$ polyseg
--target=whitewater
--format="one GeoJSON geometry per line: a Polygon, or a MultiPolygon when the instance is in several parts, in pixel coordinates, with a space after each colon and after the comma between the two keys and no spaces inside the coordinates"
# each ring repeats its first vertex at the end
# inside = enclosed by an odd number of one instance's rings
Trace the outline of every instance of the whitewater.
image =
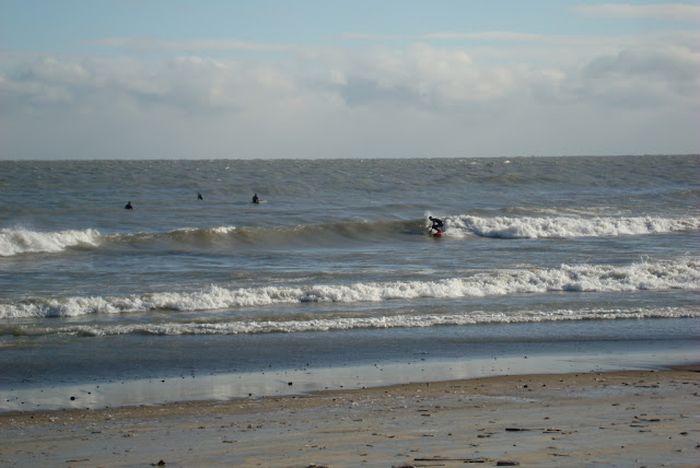
{"type": "MultiPolygon", "coordinates": [[[[412,228],[414,234],[424,234],[425,220],[421,219],[402,222],[345,222],[311,225],[301,225],[274,229],[238,228],[234,226],[219,226],[208,228],[182,228],[167,232],[140,232],[124,234],[103,235],[97,229],[71,230],[52,232],[39,232],[21,228],[0,228],[0,256],[10,256],[32,253],[56,253],[76,248],[94,248],[111,243],[139,244],[155,240],[194,246],[208,242],[212,244],[226,241],[232,244],[246,242],[262,242],[274,240],[278,243],[289,242],[299,242],[313,233],[315,238],[337,236],[364,238],[384,234],[398,236],[408,227],[412,228]]],[[[463,238],[471,235],[498,238],[548,238],[609,237],[629,235],[644,235],[685,231],[696,231],[700,229],[700,217],[691,216],[678,218],[652,217],[583,217],[561,216],[537,217],[526,216],[520,217],[495,216],[491,218],[467,215],[446,215],[445,220],[451,238],[463,238]]]]}
{"type": "Polygon", "coordinates": [[[610,157],[299,160],[58,161],[0,161],[0,389],[38,388],[48,392],[52,385],[210,375],[242,376],[254,372],[384,365],[419,361],[424,365],[450,358],[462,363],[499,357],[597,355],[608,363],[621,356],[663,361],[666,351],[690,357],[698,354],[700,328],[700,155],[610,157]],[[441,239],[430,237],[428,216],[443,218],[447,231],[441,239]],[[268,203],[250,203],[255,192],[268,203]],[[123,209],[128,200],[135,209],[123,209]]]}
{"type": "Polygon", "coordinates": [[[456,326],[482,324],[507,324],[560,321],[608,320],[676,318],[700,318],[700,307],[695,307],[681,308],[633,309],[551,310],[547,311],[527,310],[505,313],[477,311],[463,314],[423,315],[398,315],[359,317],[338,317],[307,320],[269,320],[247,321],[242,320],[202,322],[170,322],[143,324],[115,325],[102,324],[61,326],[57,327],[17,326],[10,328],[0,328],[0,333],[29,336],[50,335],[77,335],[91,337],[115,335],[159,335],[166,336],[189,335],[222,335],[318,332],[361,329],[410,328],[421,328],[452,325],[456,326]]]}
{"type": "Polygon", "coordinates": [[[271,286],[259,288],[230,288],[215,286],[188,293],[173,291],[123,297],[80,297],[27,299],[15,304],[0,304],[0,319],[34,317],[72,317],[91,314],[113,314],[154,310],[177,311],[208,311],[220,309],[314,302],[347,303],[370,302],[424,298],[457,298],[542,293],[554,291],[568,292],[616,292],[642,290],[700,290],[700,257],[672,261],[635,263],[628,266],[596,265],[566,265],[553,269],[514,269],[474,274],[466,278],[453,278],[434,281],[387,282],[379,283],[353,283],[346,285],[312,285],[304,287],[289,287],[271,286]]]}

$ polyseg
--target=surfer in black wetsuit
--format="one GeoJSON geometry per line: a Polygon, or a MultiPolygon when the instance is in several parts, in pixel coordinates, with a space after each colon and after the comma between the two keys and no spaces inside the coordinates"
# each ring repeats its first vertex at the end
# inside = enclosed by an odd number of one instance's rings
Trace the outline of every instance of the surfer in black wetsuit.
{"type": "Polygon", "coordinates": [[[133,209],[133,207],[130,201],[128,201],[126,205],[125,204],[124,209],[131,210],[133,209]]]}
{"type": "Polygon", "coordinates": [[[197,195],[198,200],[203,200],[203,197],[201,193],[199,191],[197,195]]]}
{"type": "Polygon", "coordinates": [[[261,203],[257,193],[255,193],[252,199],[252,203],[257,204],[261,203]]]}
{"type": "Polygon", "coordinates": [[[429,219],[432,223],[431,230],[435,230],[439,233],[444,231],[444,224],[443,220],[429,216],[429,219]]]}

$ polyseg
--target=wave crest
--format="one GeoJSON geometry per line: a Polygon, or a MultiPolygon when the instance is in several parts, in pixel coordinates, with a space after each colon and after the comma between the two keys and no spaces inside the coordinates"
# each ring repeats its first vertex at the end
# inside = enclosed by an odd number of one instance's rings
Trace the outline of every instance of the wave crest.
{"type": "Polygon", "coordinates": [[[651,217],[603,217],[583,218],[566,216],[552,217],[509,217],[501,216],[488,218],[468,215],[447,217],[449,235],[463,235],[469,233],[484,237],[501,238],[560,238],[593,237],[652,234],[694,230],[700,229],[700,217],[673,218],[651,217]]]}
{"type": "MultiPolygon", "coordinates": [[[[143,232],[103,235],[96,229],[70,230],[43,232],[19,228],[0,228],[0,256],[11,256],[32,253],[54,253],[81,246],[94,247],[112,244],[131,246],[152,242],[172,243],[189,247],[209,247],[237,245],[298,245],[304,242],[311,242],[315,245],[322,241],[343,242],[350,240],[362,240],[393,239],[399,235],[423,235],[426,231],[425,220],[407,221],[342,221],[313,225],[302,225],[270,228],[225,226],[211,227],[184,228],[163,232],[143,232]]],[[[503,216],[487,217],[472,215],[446,216],[448,235],[455,238],[462,238],[471,235],[493,238],[515,239],[520,238],[566,238],[656,234],[700,229],[700,217],[669,218],[657,217],[617,217],[535,216],[503,216]]]]}
{"type": "Polygon", "coordinates": [[[151,310],[200,311],[310,302],[337,303],[375,302],[393,300],[408,300],[420,298],[450,298],[496,296],[515,294],[558,292],[627,292],[647,290],[700,290],[700,258],[683,258],[674,260],[641,262],[623,266],[609,265],[563,265],[558,268],[540,268],[497,270],[478,273],[467,277],[428,281],[361,282],[344,285],[313,285],[296,287],[274,286],[255,288],[228,288],[215,285],[194,292],[164,292],[122,297],[100,297],[39,298],[10,304],[0,304],[0,318],[58,317],[135,312],[146,312],[151,310]]]}
{"type": "Polygon", "coordinates": [[[342,317],[302,320],[279,320],[212,322],[207,323],[191,322],[174,322],[151,324],[107,325],[109,324],[77,325],[51,328],[41,327],[16,327],[6,330],[16,335],[68,335],[91,336],[130,335],[159,335],[163,336],[186,335],[225,335],[337,331],[358,329],[425,328],[439,326],[456,326],[478,324],[515,323],[526,323],[554,321],[605,320],[667,318],[700,318],[700,310],[696,308],[665,307],[650,309],[626,309],[622,308],[577,310],[563,309],[543,311],[535,310],[524,310],[505,313],[478,311],[456,314],[404,315],[406,314],[372,317],[342,317]]]}
{"type": "Polygon", "coordinates": [[[18,228],[2,228],[0,231],[0,256],[11,256],[28,253],[48,253],[59,252],[71,247],[83,245],[94,247],[98,245],[102,238],[99,232],[95,229],[75,230],[68,230],[48,232],[41,232],[18,228]]]}

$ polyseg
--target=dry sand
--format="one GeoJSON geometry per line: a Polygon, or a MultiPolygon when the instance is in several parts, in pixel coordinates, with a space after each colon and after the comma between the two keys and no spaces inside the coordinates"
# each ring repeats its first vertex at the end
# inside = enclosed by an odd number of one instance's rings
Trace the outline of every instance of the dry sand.
{"type": "Polygon", "coordinates": [[[510,462],[525,466],[700,466],[700,375],[695,368],[652,372],[639,371],[583,374],[513,376],[321,393],[305,396],[212,402],[195,402],[149,407],[0,414],[0,465],[5,466],[173,466],[384,466],[495,466],[510,462]]]}

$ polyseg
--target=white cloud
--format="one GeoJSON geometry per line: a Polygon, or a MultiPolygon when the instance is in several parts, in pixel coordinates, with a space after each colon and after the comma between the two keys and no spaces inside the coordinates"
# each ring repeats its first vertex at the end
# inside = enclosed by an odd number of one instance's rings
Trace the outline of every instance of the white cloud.
{"type": "Polygon", "coordinates": [[[185,56],[159,60],[141,60],[129,58],[94,59],[76,60],[70,58],[44,57],[17,63],[13,71],[0,77],[0,102],[4,100],[26,107],[36,106],[38,101],[61,100],[85,107],[95,106],[95,111],[107,102],[126,99],[139,107],[164,106],[178,108],[187,113],[196,113],[214,110],[233,110],[256,105],[263,99],[278,100],[295,96],[296,90],[293,81],[277,68],[262,64],[249,65],[233,60],[221,60],[192,56],[185,56]]]}
{"type": "Polygon", "coordinates": [[[376,41],[396,40],[419,41],[442,41],[446,40],[511,42],[516,41],[544,41],[551,40],[553,36],[512,31],[503,31],[465,32],[436,31],[421,34],[403,35],[393,35],[362,33],[344,33],[340,37],[347,40],[376,41]]]}
{"type": "Polygon", "coordinates": [[[426,33],[417,37],[422,40],[454,40],[477,41],[503,41],[507,42],[516,41],[520,42],[524,41],[528,42],[533,41],[544,41],[549,40],[551,36],[539,34],[526,33],[511,31],[489,31],[485,32],[466,33],[462,32],[438,32],[426,33]]]}
{"type": "Polygon", "coordinates": [[[616,4],[578,5],[573,9],[578,13],[590,16],[620,18],[649,18],[664,19],[684,21],[700,21],[700,5],[683,3],[660,3],[658,4],[616,4]]]}
{"type": "Polygon", "coordinates": [[[590,62],[584,68],[580,80],[583,97],[591,97],[613,106],[623,106],[627,108],[650,106],[658,108],[688,104],[700,106],[700,54],[686,49],[670,47],[660,47],[653,49],[632,49],[624,50],[615,55],[601,56],[590,62]]]}
{"type": "Polygon", "coordinates": [[[184,40],[164,40],[145,37],[141,38],[127,37],[112,37],[98,40],[93,42],[94,44],[104,46],[135,51],[176,51],[180,52],[189,51],[227,51],[236,50],[260,52],[282,52],[290,50],[294,47],[288,44],[267,43],[234,39],[206,39],[184,40]]]}
{"type": "Polygon", "coordinates": [[[379,156],[624,153],[640,147],[643,152],[698,150],[693,124],[700,115],[700,52],[695,33],[676,33],[609,39],[594,38],[570,43],[537,39],[515,48],[447,47],[422,43],[401,47],[295,49],[279,56],[237,58],[215,58],[194,54],[162,58],[144,57],[81,58],[53,56],[0,55],[0,157],[45,156],[60,147],[62,157],[170,157],[328,157],[379,156]]]}
{"type": "Polygon", "coordinates": [[[374,101],[391,102],[398,106],[412,106],[425,109],[440,109],[445,107],[460,106],[466,103],[487,101],[504,98],[512,91],[516,80],[514,70],[504,67],[486,66],[475,62],[470,54],[461,49],[443,49],[421,44],[402,49],[378,49],[362,54],[345,70],[336,74],[343,77],[340,84],[335,87],[349,105],[371,105],[374,101]]]}

